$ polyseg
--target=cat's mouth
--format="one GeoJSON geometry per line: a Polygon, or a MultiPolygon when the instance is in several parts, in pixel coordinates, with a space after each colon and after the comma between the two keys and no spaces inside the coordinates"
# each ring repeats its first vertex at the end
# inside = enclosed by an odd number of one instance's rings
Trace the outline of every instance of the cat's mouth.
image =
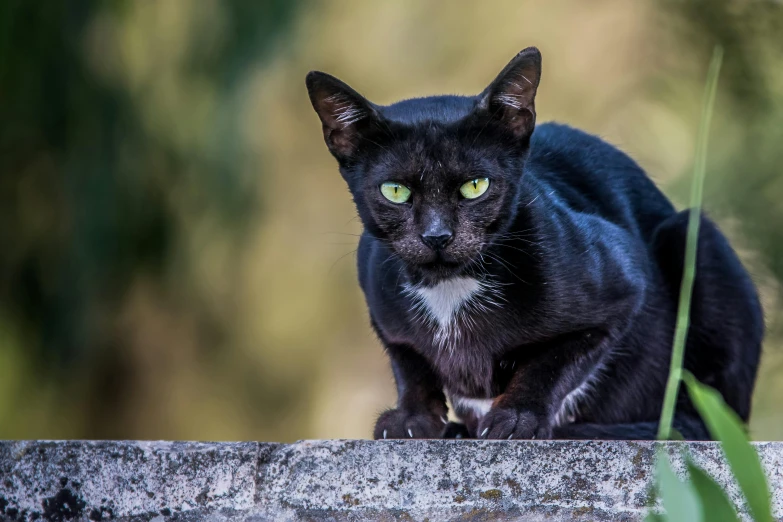
{"type": "Polygon", "coordinates": [[[432,262],[416,265],[413,270],[415,279],[420,283],[427,285],[434,285],[444,280],[459,276],[463,273],[466,265],[462,263],[439,259],[432,262]]]}
{"type": "Polygon", "coordinates": [[[465,253],[456,254],[448,251],[428,251],[424,256],[412,259],[401,256],[408,276],[409,282],[413,284],[422,284],[426,286],[435,285],[445,280],[471,274],[476,271],[476,265],[477,257],[465,255],[465,253]]]}

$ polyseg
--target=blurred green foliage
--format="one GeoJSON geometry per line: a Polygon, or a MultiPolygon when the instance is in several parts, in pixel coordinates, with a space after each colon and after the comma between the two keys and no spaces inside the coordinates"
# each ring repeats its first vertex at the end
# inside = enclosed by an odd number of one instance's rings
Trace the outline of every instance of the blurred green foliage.
{"type": "MultiPolygon", "coordinates": [[[[225,327],[196,292],[191,292],[180,270],[189,263],[176,257],[192,226],[186,207],[198,208],[199,219],[209,220],[239,248],[247,221],[258,208],[253,194],[258,178],[242,175],[237,112],[243,78],[251,64],[267,60],[273,45],[288,30],[297,10],[297,2],[282,0],[259,2],[240,0],[142,6],[128,1],[49,2],[45,5],[19,0],[0,4],[0,236],[0,326],[5,331],[4,355],[27,367],[20,382],[0,402],[10,401],[27,416],[24,394],[41,381],[68,394],[83,418],[71,429],[84,434],[123,435],[110,427],[113,410],[124,395],[134,393],[132,370],[124,360],[127,344],[111,329],[132,284],[141,277],[194,301],[188,306],[206,337],[220,337],[225,327]],[[73,389],[82,380],[84,389],[73,389]]],[[[0,417],[4,424],[20,420],[0,417]]]]}
{"type": "Polygon", "coordinates": [[[756,438],[783,438],[779,282],[783,275],[782,208],[783,120],[783,8],[780,3],[731,0],[675,2],[604,0],[587,4],[577,0],[461,2],[446,10],[435,0],[296,2],[283,0],[51,1],[6,0],[0,4],[0,438],[86,438],[292,439],[310,437],[368,437],[375,413],[393,401],[393,387],[384,356],[370,331],[351,256],[360,229],[349,196],[323,144],[319,125],[304,93],[304,74],[316,68],[335,73],[377,103],[436,92],[479,92],[517,50],[537,44],[544,53],[544,75],[538,103],[541,120],[559,119],[606,137],[636,157],[673,199],[684,203],[705,68],[712,45],[723,43],[726,53],[713,130],[704,205],[729,234],[761,286],[770,326],[752,424],[756,438]]]}
{"type": "Polygon", "coordinates": [[[705,422],[714,440],[719,440],[726,460],[740,491],[733,490],[732,484],[726,490],[708,473],[697,465],[687,452],[687,447],[673,446],[674,451],[681,451],[687,474],[682,482],[672,469],[668,454],[663,446],[659,447],[656,459],[656,495],[661,501],[664,513],[649,513],[646,520],[656,522],[727,522],[739,520],[737,506],[741,504],[743,516],[758,522],[773,522],[773,518],[770,492],[765,473],[756,450],[750,443],[741,420],[725,402],[716,390],[699,382],[691,373],[685,372],[683,378],[690,397],[705,422]],[[734,500],[729,498],[729,490],[734,500]]]}

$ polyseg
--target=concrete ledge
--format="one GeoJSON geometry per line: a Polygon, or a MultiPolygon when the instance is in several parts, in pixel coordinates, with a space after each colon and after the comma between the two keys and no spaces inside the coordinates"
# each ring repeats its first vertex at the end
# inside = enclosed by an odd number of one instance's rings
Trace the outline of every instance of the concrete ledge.
{"type": "MultiPolygon", "coordinates": [[[[647,506],[655,442],[599,442],[387,441],[306,441],[293,444],[240,443],[41,441],[0,442],[0,520],[87,520],[182,521],[356,520],[642,520],[647,506]]],[[[697,461],[722,483],[728,484],[734,501],[740,498],[715,443],[666,443],[666,447],[673,456],[686,446],[697,461]]],[[[783,518],[783,443],[756,443],[775,495],[774,506],[776,517],[783,518]]]]}

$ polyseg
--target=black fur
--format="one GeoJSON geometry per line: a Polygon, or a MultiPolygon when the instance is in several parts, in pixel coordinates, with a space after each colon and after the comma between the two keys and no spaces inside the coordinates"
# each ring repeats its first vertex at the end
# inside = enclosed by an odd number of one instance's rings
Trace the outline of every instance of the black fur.
{"type": "MultiPolygon", "coordinates": [[[[389,354],[398,390],[398,406],[380,415],[374,433],[376,438],[488,437],[499,438],[654,438],[669,366],[684,252],[688,212],[678,212],[632,159],[598,138],[557,123],[535,126],[535,97],[541,71],[539,51],[530,47],[517,55],[485,91],[476,97],[440,96],[408,100],[383,107],[370,103],[345,84],[325,73],[311,72],[306,79],[311,100],[323,124],[324,136],[350,189],[365,228],[358,249],[359,280],[366,297],[373,326],[389,354]],[[448,286],[457,281],[488,286],[455,314],[451,330],[439,330],[415,293],[448,286]],[[446,396],[492,399],[491,409],[483,417],[458,401],[455,412],[465,424],[444,424],[447,412],[446,396]],[[409,187],[412,195],[406,203],[391,203],[380,193],[380,184],[390,181],[409,187]],[[460,185],[474,178],[490,178],[489,190],[474,200],[460,196],[460,185]],[[434,233],[445,241],[434,249],[427,236],[434,233]]],[[[747,420],[763,334],[762,312],[753,283],[727,241],[711,221],[702,219],[685,366],[701,381],[718,389],[743,420],[747,420]]],[[[686,397],[680,393],[674,426],[688,439],[710,438],[686,397]]]]}

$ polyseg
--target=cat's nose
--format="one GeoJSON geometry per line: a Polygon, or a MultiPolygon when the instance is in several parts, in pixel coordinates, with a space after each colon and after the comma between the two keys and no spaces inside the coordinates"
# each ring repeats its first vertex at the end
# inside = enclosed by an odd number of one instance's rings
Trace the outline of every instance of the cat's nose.
{"type": "Polygon", "coordinates": [[[434,230],[429,230],[420,236],[425,245],[434,250],[440,250],[446,247],[453,239],[453,233],[449,230],[445,228],[441,228],[434,230]]]}

